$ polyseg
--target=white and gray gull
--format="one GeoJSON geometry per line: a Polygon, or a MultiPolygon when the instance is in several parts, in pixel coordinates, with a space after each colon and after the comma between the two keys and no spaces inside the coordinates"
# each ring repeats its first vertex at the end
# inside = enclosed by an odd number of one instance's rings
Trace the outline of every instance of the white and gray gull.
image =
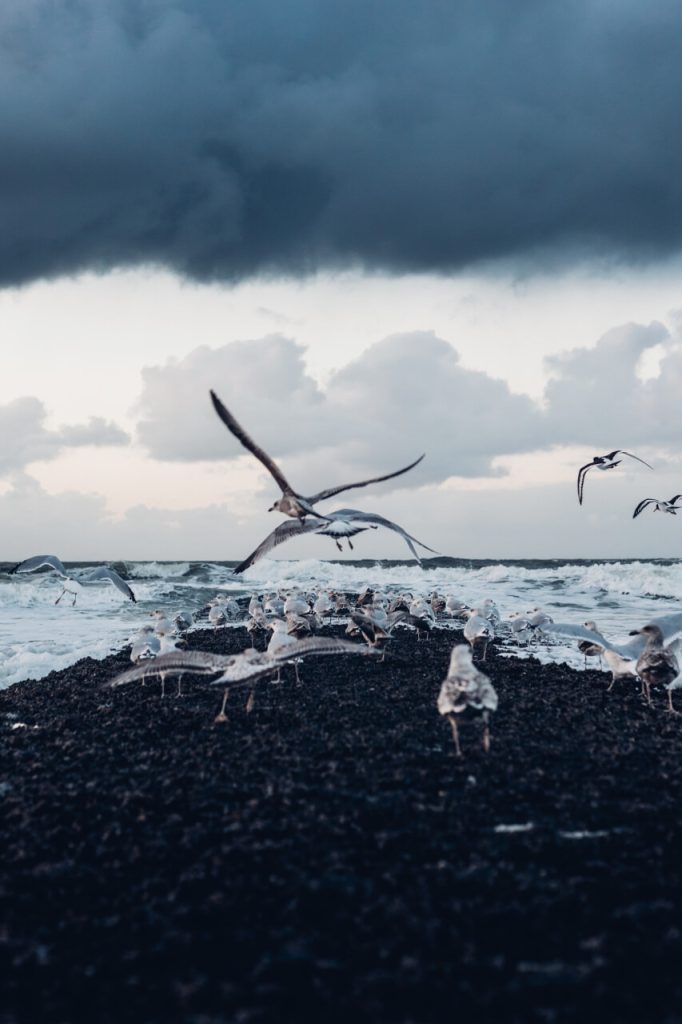
{"type": "Polygon", "coordinates": [[[636,507],[633,513],[633,519],[637,517],[648,507],[653,506],[653,511],[660,511],[668,514],[675,515],[681,506],[675,504],[682,498],[682,494],[678,494],[667,500],[649,498],[643,499],[636,507]]]}
{"type": "Polygon", "coordinates": [[[617,456],[626,456],[639,462],[651,469],[652,467],[646,462],[637,456],[623,450],[615,450],[602,456],[594,456],[591,462],[580,467],[577,478],[577,485],[579,504],[583,504],[583,497],[585,478],[589,470],[596,468],[602,471],[613,469],[620,465],[623,460],[617,456]]]}
{"type": "Polygon", "coordinates": [[[270,473],[282,492],[282,497],[271,506],[269,511],[276,510],[294,518],[303,519],[307,516],[311,515],[323,520],[328,518],[313,509],[314,505],[346,490],[362,487],[392,479],[409,471],[422,461],[424,454],[400,470],[378,477],[326,489],[310,496],[302,496],[294,490],[275,462],[249,435],[211,389],[210,394],[216,412],[222,421],[243,446],[261,462],[270,473]]]}
{"type": "Polygon", "coordinates": [[[298,519],[286,520],[278,525],[251,554],[233,570],[233,574],[240,574],[267,555],[277,546],[296,537],[311,534],[331,537],[338,541],[338,537],[350,537],[369,528],[375,529],[381,527],[395,532],[404,539],[415,559],[421,564],[421,559],[415,547],[416,544],[433,554],[437,553],[408,533],[400,526],[380,515],[353,509],[341,509],[328,514],[324,523],[317,519],[298,519]]]}
{"type": "Polygon", "coordinates": [[[40,555],[31,557],[16,565],[9,573],[14,574],[33,573],[42,568],[48,568],[55,572],[63,581],[63,588],[56,600],[55,605],[59,603],[64,595],[68,593],[73,597],[72,606],[75,604],[82,585],[93,584],[100,582],[109,582],[115,587],[129,600],[136,602],[135,595],[124,579],[116,572],[107,566],[101,566],[81,572],[76,576],[69,575],[59,557],[51,555],[40,555]]]}

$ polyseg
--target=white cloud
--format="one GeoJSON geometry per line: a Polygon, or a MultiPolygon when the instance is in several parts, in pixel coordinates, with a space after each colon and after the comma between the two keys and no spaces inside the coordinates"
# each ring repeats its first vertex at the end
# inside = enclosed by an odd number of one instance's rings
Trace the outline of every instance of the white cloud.
{"type": "Polygon", "coordinates": [[[86,424],[65,426],[55,430],[48,429],[45,425],[47,411],[42,402],[33,397],[23,397],[0,406],[0,436],[4,440],[0,453],[0,477],[36,461],[55,458],[64,448],[88,446],[123,445],[128,443],[129,437],[114,424],[96,416],[86,424]]]}

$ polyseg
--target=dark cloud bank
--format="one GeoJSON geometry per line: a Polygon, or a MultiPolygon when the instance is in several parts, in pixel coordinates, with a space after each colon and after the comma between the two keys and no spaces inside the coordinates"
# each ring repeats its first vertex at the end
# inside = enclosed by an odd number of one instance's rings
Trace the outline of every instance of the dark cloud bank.
{"type": "Polygon", "coordinates": [[[257,273],[300,273],[355,264],[387,270],[449,271],[480,260],[539,253],[598,251],[632,259],[659,257],[678,249],[682,233],[682,136],[680,130],[682,8],[677,2],[491,0],[487,3],[398,0],[251,0],[247,3],[224,0],[9,0],[0,10],[0,221],[0,284],[20,283],[42,276],[152,261],[200,279],[233,279],[257,273]]]}

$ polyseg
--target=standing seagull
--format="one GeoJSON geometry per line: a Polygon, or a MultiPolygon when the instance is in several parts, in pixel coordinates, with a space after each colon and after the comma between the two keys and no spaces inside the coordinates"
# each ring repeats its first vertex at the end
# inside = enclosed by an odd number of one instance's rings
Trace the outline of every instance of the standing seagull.
{"type": "Polygon", "coordinates": [[[409,471],[422,461],[424,454],[407,466],[395,472],[375,478],[327,489],[308,497],[303,496],[294,491],[275,462],[263,449],[258,446],[222,403],[211,389],[210,394],[215,409],[219,417],[241,444],[257,458],[268,470],[282,491],[282,496],[267,511],[277,510],[293,518],[304,519],[308,514],[324,520],[325,516],[315,511],[313,506],[319,502],[349,489],[363,487],[391,479],[409,471]]]}
{"type": "Polygon", "coordinates": [[[63,589],[54,604],[58,604],[66,592],[73,596],[72,606],[75,605],[81,584],[85,584],[106,581],[111,583],[127,598],[135,603],[136,599],[132,590],[118,573],[106,566],[98,567],[76,577],[70,577],[61,561],[57,556],[46,555],[42,556],[34,556],[18,564],[11,570],[12,574],[32,573],[43,567],[47,567],[53,570],[63,581],[63,589]]]}
{"type": "Polygon", "coordinates": [[[579,504],[583,504],[583,496],[585,477],[588,471],[593,468],[597,468],[604,471],[616,468],[623,461],[617,456],[627,456],[643,464],[649,468],[653,468],[643,460],[629,452],[622,450],[615,450],[603,456],[594,456],[591,462],[583,466],[579,470],[577,480],[577,485],[579,504]]]}
{"type": "Polygon", "coordinates": [[[665,648],[663,632],[658,625],[650,624],[637,631],[632,631],[631,636],[642,635],[646,640],[646,647],[639,657],[636,664],[636,670],[643,683],[648,704],[651,705],[651,686],[655,683],[659,683],[668,688],[669,711],[674,711],[672,703],[672,693],[669,687],[676,680],[680,673],[680,666],[677,655],[678,649],[676,641],[665,648]]]}
{"type": "Polygon", "coordinates": [[[642,511],[650,505],[654,506],[654,511],[659,511],[673,515],[675,516],[680,506],[676,504],[682,496],[682,494],[677,494],[667,501],[659,499],[651,498],[643,499],[636,507],[633,513],[633,519],[640,515],[642,511]]]}
{"type": "Polygon", "coordinates": [[[484,724],[483,749],[487,754],[490,746],[490,738],[488,722],[489,712],[497,710],[498,696],[488,677],[477,669],[472,662],[472,653],[466,645],[456,645],[453,649],[447,677],[442,684],[437,702],[438,712],[447,717],[450,724],[457,757],[462,756],[459,740],[457,717],[468,709],[482,712],[484,724]]]}

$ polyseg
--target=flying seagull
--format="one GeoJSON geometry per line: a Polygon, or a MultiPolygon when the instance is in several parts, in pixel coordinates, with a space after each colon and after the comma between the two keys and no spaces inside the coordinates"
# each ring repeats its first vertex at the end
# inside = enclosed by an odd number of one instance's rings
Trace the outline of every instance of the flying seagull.
{"type": "Polygon", "coordinates": [[[106,566],[97,567],[75,577],[69,575],[60,559],[56,556],[50,555],[42,555],[29,558],[16,565],[10,572],[14,574],[32,573],[44,567],[48,568],[55,572],[63,581],[63,589],[54,604],[58,604],[66,592],[73,596],[72,606],[75,605],[81,584],[96,583],[102,581],[107,581],[111,583],[127,598],[135,603],[136,599],[133,592],[126,582],[118,573],[106,566]]]}
{"type": "Polygon", "coordinates": [[[286,520],[276,527],[254,551],[232,571],[236,574],[241,573],[267,555],[277,546],[293,538],[310,533],[332,537],[341,551],[340,538],[349,538],[367,529],[375,529],[381,527],[397,532],[405,541],[416,560],[421,564],[421,559],[414,545],[416,544],[433,554],[437,553],[405,531],[402,527],[380,515],[352,509],[341,509],[328,514],[325,521],[300,519],[286,520]]]}
{"type": "Polygon", "coordinates": [[[633,454],[623,450],[615,450],[603,456],[594,456],[591,462],[583,466],[579,470],[577,480],[577,485],[579,504],[583,504],[583,496],[585,477],[588,471],[593,468],[597,468],[603,471],[616,468],[623,460],[617,456],[627,456],[643,464],[649,468],[653,468],[646,462],[633,454]]]}
{"type": "Polygon", "coordinates": [[[107,685],[113,688],[135,681],[158,675],[178,676],[191,675],[216,676],[212,684],[231,684],[249,683],[276,670],[283,663],[310,655],[329,655],[352,654],[369,655],[375,653],[367,647],[331,637],[316,637],[297,641],[274,650],[262,652],[249,648],[237,655],[222,655],[201,651],[190,651],[167,654],[148,661],[115,677],[107,685]]]}
{"type": "Polygon", "coordinates": [[[212,390],[210,394],[215,409],[219,417],[241,444],[257,458],[268,470],[282,491],[282,496],[267,511],[277,510],[288,516],[302,520],[309,514],[323,520],[327,517],[315,511],[313,506],[319,502],[349,489],[362,487],[392,479],[409,471],[422,461],[424,454],[404,468],[389,474],[355,483],[329,488],[311,496],[306,497],[295,492],[273,459],[259,446],[241,426],[212,390]]]}
{"type": "Polygon", "coordinates": [[[640,515],[642,511],[650,505],[654,506],[654,511],[661,511],[675,516],[680,506],[676,504],[682,496],[682,494],[677,494],[667,501],[659,499],[651,498],[643,499],[636,507],[633,513],[633,519],[640,515]]]}

